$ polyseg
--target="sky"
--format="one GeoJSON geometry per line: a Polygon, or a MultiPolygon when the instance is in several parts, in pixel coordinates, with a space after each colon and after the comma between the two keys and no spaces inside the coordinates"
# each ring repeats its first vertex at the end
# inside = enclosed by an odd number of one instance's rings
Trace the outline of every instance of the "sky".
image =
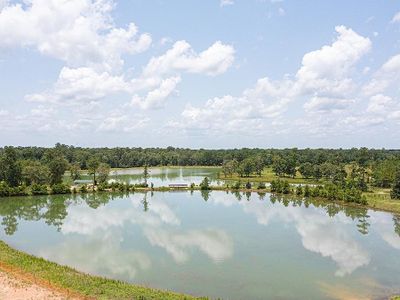
{"type": "Polygon", "coordinates": [[[0,145],[51,146],[58,142],[71,145],[89,147],[108,146],[145,147],[230,148],[253,147],[266,148],[305,147],[344,148],[356,147],[385,148],[400,148],[400,2],[396,0],[338,0],[334,1],[306,0],[30,0],[16,1],[0,0],[0,145]]]}

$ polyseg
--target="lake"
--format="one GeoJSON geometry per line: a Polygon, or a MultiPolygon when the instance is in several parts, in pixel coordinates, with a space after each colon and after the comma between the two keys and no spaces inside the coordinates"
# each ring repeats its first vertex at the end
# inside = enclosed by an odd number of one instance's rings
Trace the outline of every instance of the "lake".
{"type": "Polygon", "coordinates": [[[388,213],[340,206],[330,203],[275,196],[270,194],[230,193],[215,191],[209,193],[182,191],[178,192],[166,192],[119,194],[104,193],[81,195],[6,198],[0,199],[1,239],[15,248],[85,272],[157,288],[173,290],[178,292],[231,299],[380,299],[400,292],[400,217],[388,213]]]}
{"type": "MultiPolygon", "coordinates": [[[[153,183],[155,187],[167,186],[172,183],[184,183],[190,185],[191,183],[200,184],[204,177],[208,177],[214,185],[219,185],[224,183],[224,181],[218,180],[218,174],[221,170],[221,168],[215,167],[152,167],[148,169],[149,173],[148,184],[153,183]]],[[[144,182],[143,173],[144,168],[128,168],[126,169],[113,169],[110,173],[109,180],[110,182],[117,181],[132,184],[139,184],[144,182]]],[[[90,176],[85,175],[82,179],[91,179],[90,176]]]]}

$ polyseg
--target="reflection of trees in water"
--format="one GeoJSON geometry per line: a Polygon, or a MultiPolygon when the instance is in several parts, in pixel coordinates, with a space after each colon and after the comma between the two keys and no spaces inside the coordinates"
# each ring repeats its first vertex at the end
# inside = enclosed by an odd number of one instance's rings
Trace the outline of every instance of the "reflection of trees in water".
{"type": "Polygon", "coordinates": [[[393,218],[394,226],[394,230],[400,238],[400,215],[394,215],[393,218]]]}
{"type": "Polygon", "coordinates": [[[210,195],[210,191],[208,190],[201,190],[201,195],[203,199],[203,200],[207,202],[209,199],[210,195]]]}
{"type": "MultiPolygon", "coordinates": [[[[105,193],[96,193],[76,195],[60,195],[37,197],[5,198],[0,200],[0,217],[2,217],[1,225],[7,235],[12,235],[17,231],[19,220],[32,221],[44,220],[47,225],[54,226],[60,231],[64,220],[68,216],[67,208],[72,204],[77,205],[85,203],[91,208],[94,209],[104,206],[112,200],[130,197],[129,193],[105,193]]],[[[270,200],[273,204],[277,202],[285,206],[307,207],[311,204],[317,208],[322,208],[330,218],[341,212],[346,216],[357,222],[357,229],[362,234],[368,234],[370,225],[369,220],[368,210],[364,208],[351,207],[314,199],[302,199],[298,197],[270,194],[270,200]]],[[[258,201],[251,199],[251,193],[247,192],[231,191],[230,194],[240,201],[245,197],[247,201],[258,201]]],[[[394,230],[400,237],[400,215],[393,215],[394,230]]],[[[147,193],[144,193],[142,203],[145,213],[149,210],[150,204],[148,198],[147,193]]],[[[200,194],[204,201],[209,201],[211,191],[204,190],[200,194]]],[[[260,200],[264,200],[266,193],[257,193],[260,200]]],[[[150,197],[154,196],[154,192],[150,192],[150,197]]],[[[193,196],[193,191],[190,192],[193,196]]]]}
{"type": "Polygon", "coordinates": [[[12,235],[17,231],[19,220],[30,221],[35,221],[44,220],[47,225],[56,227],[58,231],[61,230],[64,219],[68,216],[67,207],[73,204],[87,203],[88,206],[95,209],[102,205],[107,204],[115,195],[108,193],[100,193],[96,194],[83,194],[79,197],[75,195],[62,195],[35,197],[11,198],[0,199],[0,216],[2,220],[1,224],[4,230],[7,235],[12,235]]]}
{"type": "Polygon", "coordinates": [[[142,201],[141,202],[143,205],[143,211],[146,212],[149,210],[149,203],[147,199],[147,193],[148,192],[144,193],[144,196],[142,201]]]}
{"type": "MultiPolygon", "coordinates": [[[[303,204],[307,209],[311,203],[315,207],[324,209],[326,213],[329,217],[335,217],[339,212],[343,212],[345,216],[350,218],[354,221],[358,221],[357,226],[359,232],[364,235],[368,234],[370,225],[368,221],[370,217],[368,214],[368,209],[360,207],[359,208],[337,204],[310,198],[305,199],[297,198],[293,198],[293,196],[285,196],[281,195],[271,194],[270,196],[270,200],[273,204],[277,202],[282,204],[286,207],[290,206],[289,205],[301,207],[303,204]]],[[[398,227],[399,231],[400,231],[400,226],[398,227]]],[[[400,217],[398,221],[400,222],[400,217]]]]}

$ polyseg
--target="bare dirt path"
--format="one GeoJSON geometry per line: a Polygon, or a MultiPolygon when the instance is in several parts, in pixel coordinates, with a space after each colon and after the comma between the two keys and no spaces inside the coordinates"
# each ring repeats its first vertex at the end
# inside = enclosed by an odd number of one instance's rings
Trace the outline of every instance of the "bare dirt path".
{"type": "Polygon", "coordinates": [[[9,299],[16,300],[39,300],[49,299],[54,300],[69,299],[65,296],[60,293],[38,285],[34,283],[15,277],[0,270],[0,299],[3,300],[9,299]]]}

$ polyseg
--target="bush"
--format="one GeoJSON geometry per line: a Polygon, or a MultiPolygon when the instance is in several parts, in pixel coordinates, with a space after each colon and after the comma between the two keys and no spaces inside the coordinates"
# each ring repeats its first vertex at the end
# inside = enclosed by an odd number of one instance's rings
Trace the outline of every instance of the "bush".
{"type": "Polygon", "coordinates": [[[14,187],[9,189],[9,196],[27,196],[28,194],[27,189],[25,185],[20,185],[22,186],[14,187]]]}
{"type": "Polygon", "coordinates": [[[238,190],[241,188],[241,182],[239,181],[235,183],[232,187],[233,189],[238,190]]]}
{"type": "Polygon", "coordinates": [[[286,181],[283,181],[282,188],[282,193],[285,194],[289,194],[291,191],[290,186],[288,182],[289,181],[284,180],[286,181]]]}
{"type": "Polygon", "coordinates": [[[247,190],[248,189],[251,189],[252,187],[251,183],[248,181],[245,186],[247,190]]]}
{"type": "Polygon", "coordinates": [[[54,194],[67,194],[71,193],[71,191],[70,187],[62,183],[58,184],[55,184],[51,186],[51,193],[54,194]]]}
{"type": "Polygon", "coordinates": [[[298,185],[296,188],[296,195],[300,196],[303,195],[303,189],[301,185],[298,185]]]}
{"type": "Polygon", "coordinates": [[[87,187],[85,184],[81,186],[83,187],[80,188],[80,192],[83,193],[87,193],[88,192],[87,187]]]}
{"type": "Polygon", "coordinates": [[[46,195],[48,194],[48,190],[46,185],[34,184],[31,187],[31,191],[32,195],[46,195]]]}
{"type": "Polygon", "coordinates": [[[260,182],[257,187],[257,189],[266,189],[266,187],[265,183],[261,182],[260,182]]]}
{"type": "Polygon", "coordinates": [[[6,182],[2,181],[0,183],[0,197],[6,197],[10,195],[10,188],[8,184],[6,182]]]}
{"type": "Polygon", "coordinates": [[[304,189],[304,197],[310,197],[311,193],[309,185],[306,185],[304,189]]]}
{"type": "Polygon", "coordinates": [[[210,189],[209,182],[208,176],[207,178],[206,176],[200,184],[200,189],[203,190],[208,190],[210,189]]]}

